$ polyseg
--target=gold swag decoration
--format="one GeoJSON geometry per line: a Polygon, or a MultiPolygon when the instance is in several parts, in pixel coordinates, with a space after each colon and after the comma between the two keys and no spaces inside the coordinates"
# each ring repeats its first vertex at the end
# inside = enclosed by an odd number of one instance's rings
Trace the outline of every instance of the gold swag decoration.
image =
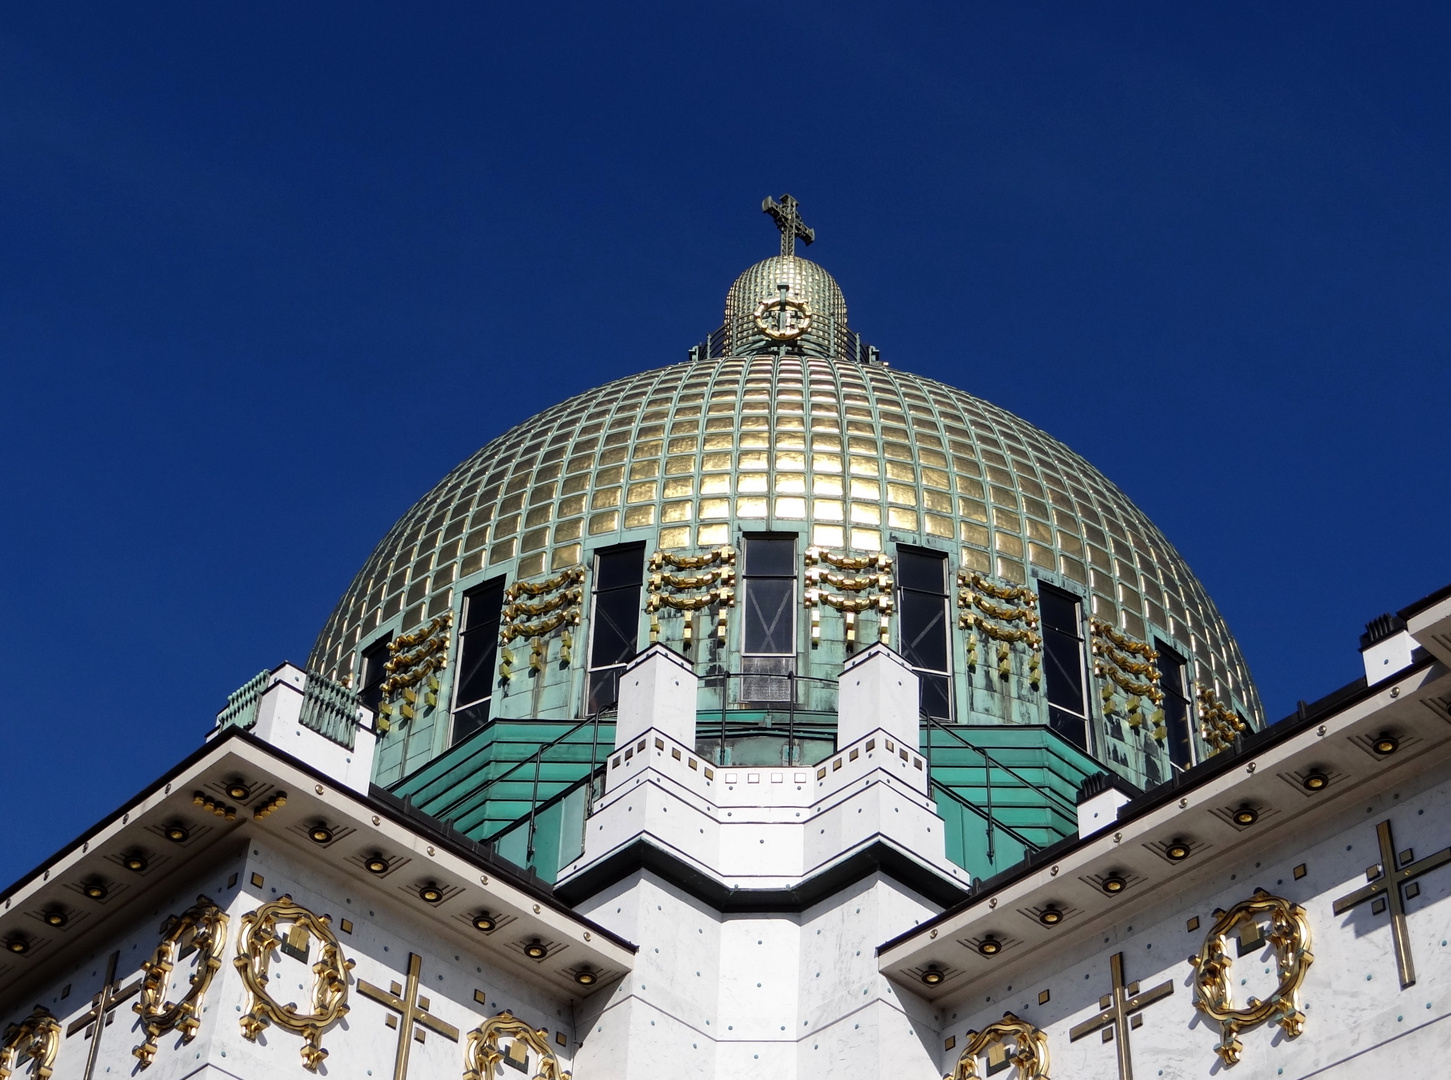
{"type": "Polygon", "coordinates": [[[1227,1067],[1239,1062],[1243,1047],[1238,1034],[1272,1020],[1279,1025],[1287,1038],[1295,1038],[1304,1032],[1305,1015],[1299,1006],[1298,994],[1314,956],[1310,951],[1310,927],[1303,907],[1258,888],[1252,897],[1225,911],[1215,911],[1216,922],[1209,930],[1199,954],[1188,959],[1194,968],[1195,1008],[1221,1025],[1221,1040],[1215,1051],[1227,1067]],[[1270,916],[1270,930],[1263,939],[1275,948],[1280,981],[1274,992],[1263,1002],[1251,996],[1243,1007],[1236,1007],[1229,972],[1232,962],[1225,949],[1225,940],[1243,921],[1258,927],[1258,915],[1270,916]]]}
{"type": "Polygon", "coordinates": [[[17,1068],[25,1068],[25,1059],[30,1059],[31,1075],[39,1080],[47,1080],[52,1076],[53,1066],[60,1043],[61,1025],[47,1009],[38,1005],[23,1022],[9,1025],[0,1041],[0,1080],[8,1080],[17,1068]]]}
{"type": "Polygon", "coordinates": [[[195,904],[180,915],[171,917],[163,924],[161,941],[151,958],[142,966],[143,977],[138,1000],[131,1007],[141,1018],[146,1041],[132,1049],[141,1070],[150,1066],[158,1050],[157,1039],[168,1032],[180,1030],[182,1045],[193,1040],[199,1027],[203,999],[222,961],[228,917],[212,900],[201,894],[195,904]],[[195,972],[191,975],[187,992],[176,1003],[165,1000],[167,985],[181,950],[188,946],[195,948],[197,955],[195,972]]]}
{"type": "MultiPolygon", "coordinates": [[[[646,610],[650,620],[650,642],[660,641],[662,629],[659,613],[665,609],[682,613],[682,644],[687,650],[695,641],[695,612],[716,607],[714,631],[718,641],[725,642],[727,632],[727,609],[735,605],[736,566],[738,553],[734,547],[727,545],[694,555],[678,555],[659,550],[650,554],[646,610]],[[700,573],[674,573],[673,570],[694,570],[700,573]]],[[[707,623],[706,636],[711,633],[711,624],[707,623]]]]}
{"type": "Polygon", "coordinates": [[[887,643],[890,635],[890,621],[895,608],[892,558],[883,554],[853,555],[810,546],[805,552],[805,581],[804,605],[811,613],[811,640],[814,645],[821,640],[821,608],[828,607],[843,613],[844,637],[847,642],[857,641],[857,615],[870,610],[879,612],[877,640],[887,643]],[[872,570],[864,574],[838,573],[826,567],[833,567],[838,571],[872,570]]]}
{"type": "Polygon", "coordinates": [[[300,1052],[305,1068],[315,1072],[329,1052],[320,1045],[323,1032],[347,1014],[348,974],[355,962],[343,957],[341,947],[331,928],[329,915],[318,915],[295,903],[288,894],[242,916],[237,956],[233,959],[249,994],[249,1008],[240,1021],[243,1035],[253,1042],[270,1022],[285,1031],[303,1036],[305,1042],[300,1052]],[[311,966],[315,976],[309,1012],[299,1013],[296,1003],[280,1004],[266,990],[272,953],[281,947],[284,940],[277,932],[278,923],[290,923],[303,929],[320,944],[318,961],[311,966]]]}
{"type": "Polygon", "coordinates": [[[537,1065],[531,1075],[531,1080],[571,1080],[571,1073],[560,1069],[559,1062],[549,1044],[546,1029],[535,1029],[506,1010],[498,1015],[487,1019],[468,1035],[463,1080],[492,1080],[498,1067],[505,1061],[528,1073],[527,1057],[521,1057],[514,1052],[522,1044],[537,1055],[537,1065]],[[501,1039],[513,1039],[513,1044],[507,1049],[501,1045],[501,1039]]]}
{"type": "Polygon", "coordinates": [[[1016,1070],[1012,1080],[1048,1080],[1049,1056],[1046,1033],[1009,1011],[1003,1018],[980,1031],[969,1032],[966,1044],[954,1071],[943,1080],[979,1080],[977,1061],[978,1055],[988,1052],[991,1072],[996,1058],[1004,1064],[1012,1063],[1016,1070]]]}

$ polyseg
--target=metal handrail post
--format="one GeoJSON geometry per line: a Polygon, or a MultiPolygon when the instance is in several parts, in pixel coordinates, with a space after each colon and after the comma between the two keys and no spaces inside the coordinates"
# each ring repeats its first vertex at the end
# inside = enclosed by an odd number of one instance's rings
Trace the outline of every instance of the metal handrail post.
{"type": "Polygon", "coordinates": [[[980,750],[984,761],[987,820],[987,857],[989,862],[995,864],[995,852],[994,821],[992,795],[991,758],[986,752],[980,750]]]}
{"type": "Polygon", "coordinates": [[[536,825],[535,816],[538,804],[538,789],[542,762],[543,746],[535,754],[535,771],[531,801],[526,849],[526,862],[533,857],[535,850],[534,842],[536,825]]]}

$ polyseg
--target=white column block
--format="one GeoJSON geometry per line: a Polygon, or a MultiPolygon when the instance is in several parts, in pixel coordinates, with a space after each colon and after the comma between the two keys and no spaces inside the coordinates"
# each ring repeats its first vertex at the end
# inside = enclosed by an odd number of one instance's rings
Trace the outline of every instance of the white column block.
{"type": "Polygon", "coordinates": [[[847,746],[880,727],[914,751],[919,745],[919,679],[900,656],[884,645],[877,642],[847,662],[839,679],[838,748],[847,746]]]}
{"type": "Polygon", "coordinates": [[[615,749],[623,748],[649,729],[661,730],[687,747],[694,747],[695,739],[698,678],[688,660],[662,645],[656,643],[635,659],[620,677],[615,749]]]}

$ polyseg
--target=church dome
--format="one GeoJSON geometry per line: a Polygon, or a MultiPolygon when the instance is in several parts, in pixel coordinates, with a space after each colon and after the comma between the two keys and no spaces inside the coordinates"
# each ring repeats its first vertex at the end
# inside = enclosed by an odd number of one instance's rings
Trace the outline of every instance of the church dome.
{"type": "MultiPolygon", "coordinates": [[[[1081,456],[1032,424],[962,390],[861,357],[876,353],[844,348],[847,308],[833,277],[806,259],[784,254],[751,266],[731,287],[726,306],[726,348],[693,350],[692,359],[614,381],[564,401],[503,433],[453,470],[390,529],[348,587],[316,641],[308,666],[340,681],[364,681],[361,656],[385,637],[412,648],[430,633],[440,641],[431,682],[439,727],[433,753],[444,749],[459,636],[475,623],[462,598],[488,581],[507,589],[502,626],[505,656],[490,715],[561,719],[587,716],[591,602],[602,552],[637,544],[646,564],[638,594],[638,648],[656,639],[691,656],[701,673],[752,669],[741,651],[738,552],[745,538],[767,534],[794,540],[793,674],[833,681],[851,652],[879,638],[903,653],[892,561],[911,551],[944,559],[950,714],[962,723],[1047,723],[1037,588],[1068,596],[1081,608],[1084,710],[1090,723],[1152,731],[1170,681],[1195,721],[1261,726],[1263,709],[1240,650],[1212,601],[1171,543],[1123,492],[1081,456]],[[756,317],[783,287],[810,315],[810,326],[794,338],[768,337],[756,317]],[[1182,658],[1182,673],[1161,684],[1162,650],[1182,658]]],[[[1145,740],[1142,757],[1105,755],[1141,782],[1169,776],[1168,759],[1145,740]]],[[[488,633],[499,633],[497,598],[488,633]]],[[[799,320],[802,309],[766,313],[799,320]]]]}

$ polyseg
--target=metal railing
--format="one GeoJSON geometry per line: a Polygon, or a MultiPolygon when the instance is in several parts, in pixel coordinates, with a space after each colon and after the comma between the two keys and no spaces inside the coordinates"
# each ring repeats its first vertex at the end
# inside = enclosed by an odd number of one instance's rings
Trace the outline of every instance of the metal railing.
{"type": "Polygon", "coordinates": [[[1050,787],[1033,780],[996,758],[987,750],[971,742],[951,726],[924,712],[919,714],[919,721],[927,733],[924,755],[930,784],[960,805],[984,819],[986,832],[986,855],[990,862],[995,861],[995,829],[1002,831],[1024,846],[1030,852],[1038,850],[1041,846],[995,817],[993,801],[993,770],[997,769],[1016,780],[1024,787],[1046,798],[1053,808],[1071,820],[1076,820],[1076,806],[1050,787]],[[932,754],[934,742],[932,736],[934,730],[943,732],[963,748],[977,754],[982,760],[984,796],[985,807],[978,807],[932,775],[933,765],[932,754]]]}

